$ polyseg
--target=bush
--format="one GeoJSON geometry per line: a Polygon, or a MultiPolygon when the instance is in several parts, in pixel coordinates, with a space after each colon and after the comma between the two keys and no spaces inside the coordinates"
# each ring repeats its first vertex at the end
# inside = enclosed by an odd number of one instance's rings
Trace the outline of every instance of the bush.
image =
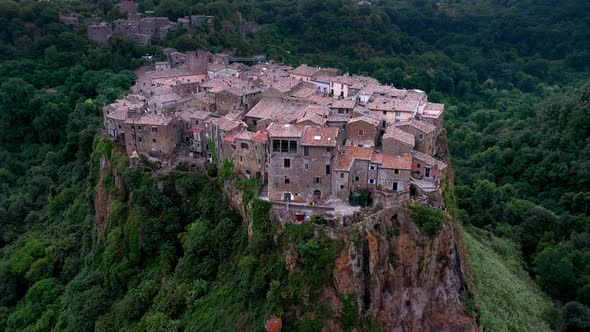
{"type": "Polygon", "coordinates": [[[420,227],[428,236],[432,238],[436,237],[442,228],[442,226],[445,221],[445,213],[441,210],[419,205],[412,205],[414,206],[409,206],[411,213],[412,218],[417,222],[420,227]]]}

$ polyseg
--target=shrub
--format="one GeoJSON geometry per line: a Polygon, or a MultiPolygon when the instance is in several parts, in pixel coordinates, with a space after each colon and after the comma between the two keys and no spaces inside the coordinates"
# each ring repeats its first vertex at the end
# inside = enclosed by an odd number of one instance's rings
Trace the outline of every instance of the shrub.
{"type": "Polygon", "coordinates": [[[419,205],[412,205],[414,206],[409,206],[411,213],[412,218],[417,222],[420,227],[429,237],[433,238],[437,236],[440,231],[445,220],[445,213],[441,210],[419,205]]]}

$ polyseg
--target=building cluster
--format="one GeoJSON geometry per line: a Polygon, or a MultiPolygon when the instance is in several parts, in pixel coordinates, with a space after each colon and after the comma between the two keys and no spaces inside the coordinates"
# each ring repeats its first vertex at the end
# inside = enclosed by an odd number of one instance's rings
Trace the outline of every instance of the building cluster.
{"type": "MultiPolygon", "coordinates": [[[[213,30],[214,20],[213,16],[199,15],[192,15],[179,18],[177,22],[170,21],[165,17],[145,17],[137,11],[137,4],[133,1],[122,1],[117,5],[120,12],[127,15],[127,19],[117,19],[111,23],[103,21],[102,19],[96,20],[94,19],[86,20],[87,30],[87,35],[89,39],[100,44],[104,44],[112,37],[127,37],[132,39],[138,43],[144,45],[148,45],[162,39],[171,31],[181,28],[190,28],[206,26],[213,30]]],[[[71,16],[61,16],[60,19],[64,24],[73,25],[78,25],[78,18],[71,16]]]]}
{"type": "Polygon", "coordinates": [[[104,108],[105,131],[113,139],[125,145],[127,154],[134,160],[149,159],[167,167],[183,162],[197,169],[204,163],[219,163],[227,159],[232,161],[236,175],[241,178],[259,178],[264,184],[263,195],[274,203],[307,206],[327,206],[334,202],[348,202],[362,193],[370,193],[375,204],[390,206],[419,197],[428,197],[428,204],[441,207],[440,186],[448,166],[441,160],[444,104],[429,102],[424,91],[400,89],[382,84],[370,77],[342,74],[338,69],[313,67],[304,65],[295,68],[271,62],[247,66],[239,62],[229,63],[227,54],[213,54],[203,51],[181,53],[173,49],[165,49],[166,61],[156,62],[154,66],[138,70],[138,79],[130,95],[104,108]]]}

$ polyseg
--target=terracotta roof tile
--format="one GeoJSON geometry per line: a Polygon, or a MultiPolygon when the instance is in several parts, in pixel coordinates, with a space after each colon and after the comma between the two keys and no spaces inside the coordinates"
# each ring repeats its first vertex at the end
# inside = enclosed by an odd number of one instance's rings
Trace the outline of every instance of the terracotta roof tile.
{"type": "Polygon", "coordinates": [[[386,130],[383,136],[383,139],[390,138],[392,138],[412,146],[412,148],[415,144],[415,136],[402,130],[397,127],[393,126],[389,126],[386,130]]]}
{"type": "Polygon", "coordinates": [[[277,137],[296,138],[300,138],[303,134],[305,126],[294,124],[286,124],[274,122],[267,127],[268,136],[272,138],[277,137]]]}
{"type": "Polygon", "coordinates": [[[436,128],[436,127],[428,123],[414,119],[410,119],[412,120],[400,122],[395,124],[397,127],[401,127],[408,126],[415,128],[425,133],[429,133],[433,132],[436,128]]]}
{"type": "Polygon", "coordinates": [[[303,136],[300,144],[303,146],[315,146],[336,147],[339,129],[335,127],[326,127],[328,126],[315,127],[307,126],[305,128],[303,136]]]}

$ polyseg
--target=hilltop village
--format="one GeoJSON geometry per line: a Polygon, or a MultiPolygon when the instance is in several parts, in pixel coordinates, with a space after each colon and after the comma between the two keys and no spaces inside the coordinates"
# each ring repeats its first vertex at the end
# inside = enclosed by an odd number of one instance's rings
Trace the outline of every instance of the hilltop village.
{"type": "Polygon", "coordinates": [[[233,57],[227,53],[214,54],[204,51],[179,52],[174,49],[164,49],[166,61],[156,62],[137,71],[138,78],[129,95],[104,108],[104,133],[124,145],[133,165],[155,164],[164,170],[184,165],[189,171],[203,171],[209,163],[220,165],[230,160],[237,178],[259,178],[264,185],[259,197],[297,212],[300,219],[325,210],[345,214],[350,213],[350,204],[355,205],[362,196],[370,196],[373,206],[388,207],[413,202],[444,209],[441,186],[447,170],[446,135],[443,125],[444,104],[430,103],[424,91],[400,89],[381,84],[374,78],[344,74],[334,68],[322,68],[303,65],[293,68],[283,64],[263,61],[249,66],[239,62],[232,62],[233,57]]]}

